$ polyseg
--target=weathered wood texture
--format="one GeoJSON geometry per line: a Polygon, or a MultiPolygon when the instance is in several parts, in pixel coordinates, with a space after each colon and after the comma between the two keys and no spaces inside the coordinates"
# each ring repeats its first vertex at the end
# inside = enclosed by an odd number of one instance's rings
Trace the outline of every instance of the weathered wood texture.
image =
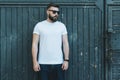
{"type": "MultiPolygon", "coordinates": [[[[98,6],[94,3],[90,3],[90,5],[87,3],[81,4],[63,4],[62,2],[61,6],[60,11],[60,16],[59,20],[66,24],[67,27],[70,46],[70,58],[69,69],[70,70],[66,71],[65,77],[66,75],[66,80],[104,80],[104,36],[103,13],[98,6]]],[[[5,3],[4,6],[2,3],[0,6],[0,26],[1,24],[0,30],[1,40],[0,38],[1,50],[1,80],[37,80],[39,77],[37,73],[33,72],[32,67],[31,46],[32,38],[32,34],[33,28],[37,22],[46,19],[46,15],[45,10],[46,4],[35,4],[37,3],[31,4],[24,4],[9,4],[5,3]]]]}
{"type": "Polygon", "coordinates": [[[106,15],[107,25],[108,35],[107,39],[108,37],[107,42],[107,49],[106,60],[107,58],[106,65],[106,80],[119,80],[120,78],[120,1],[118,0],[107,0],[106,9],[106,15]]]}

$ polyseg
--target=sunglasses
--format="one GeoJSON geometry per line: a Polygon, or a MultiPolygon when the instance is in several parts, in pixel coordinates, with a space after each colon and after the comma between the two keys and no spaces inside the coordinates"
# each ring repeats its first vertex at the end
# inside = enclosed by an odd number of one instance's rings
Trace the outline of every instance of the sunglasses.
{"type": "Polygon", "coordinates": [[[54,10],[50,10],[48,11],[52,11],[53,14],[57,14],[55,13],[59,14],[61,12],[59,11],[54,10]]]}

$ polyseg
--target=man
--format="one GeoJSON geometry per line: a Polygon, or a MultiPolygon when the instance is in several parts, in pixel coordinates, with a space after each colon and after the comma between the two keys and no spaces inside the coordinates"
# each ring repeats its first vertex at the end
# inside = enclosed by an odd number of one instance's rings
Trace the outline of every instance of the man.
{"type": "Polygon", "coordinates": [[[47,19],[41,22],[37,23],[34,29],[33,33],[32,50],[33,66],[34,71],[39,71],[40,73],[40,80],[64,80],[64,71],[68,69],[69,57],[69,47],[67,35],[67,31],[65,25],[59,21],[57,21],[59,14],[59,6],[56,4],[52,3],[47,6],[46,14],[47,12],[47,19]],[[37,53],[39,52],[38,57],[38,61],[37,58],[37,53]],[[62,44],[63,46],[63,53],[62,50],[62,44]],[[39,45],[39,50],[38,47],[38,43],[39,45]]]}

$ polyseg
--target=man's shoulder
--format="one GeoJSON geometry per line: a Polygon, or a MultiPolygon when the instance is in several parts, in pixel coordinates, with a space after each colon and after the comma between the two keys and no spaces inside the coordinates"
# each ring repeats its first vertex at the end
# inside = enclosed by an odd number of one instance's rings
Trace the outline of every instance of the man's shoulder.
{"type": "Polygon", "coordinates": [[[42,26],[45,24],[45,20],[43,21],[39,21],[41,22],[36,23],[35,28],[39,29],[43,27],[42,26]]]}
{"type": "Polygon", "coordinates": [[[45,20],[38,22],[37,25],[40,25],[45,23],[47,21],[45,20]]]}
{"type": "Polygon", "coordinates": [[[63,22],[59,21],[56,22],[59,24],[65,26],[65,24],[63,22]]]}

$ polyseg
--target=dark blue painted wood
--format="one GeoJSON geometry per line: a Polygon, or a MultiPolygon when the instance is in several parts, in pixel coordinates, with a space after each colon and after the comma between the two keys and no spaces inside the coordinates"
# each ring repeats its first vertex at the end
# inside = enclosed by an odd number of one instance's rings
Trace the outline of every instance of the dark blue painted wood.
{"type": "Polygon", "coordinates": [[[6,73],[7,69],[6,71],[6,29],[5,25],[6,27],[5,20],[5,15],[6,11],[5,13],[5,8],[1,8],[1,57],[2,55],[1,60],[1,76],[4,76],[0,78],[3,80],[6,80],[6,75],[7,77],[6,73]],[[3,47],[3,45],[4,45],[4,46],[3,47]]]}
{"type": "Polygon", "coordinates": [[[13,65],[12,70],[12,76],[13,80],[14,80],[18,79],[16,78],[17,74],[17,46],[16,48],[17,44],[17,13],[16,15],[17,11],[17,8],[13,8],[12,11],[12,16],[11,14],[12,20],[11,18],[12,24],[12,33],[13,37],[12,44],[12,67],[13,65]],[[14,72],[13,73],[13,71],[14,71],[14,72]]]}
{"type": "Polygon", "coordinates": [[[95,28],[94,24],[91,24],[95,22],[94,18],[95,12],[94,8],[93,10],[92,8],[89,13],[89,15],[92,15],[90,16],[89,17],[90,21],[89,25],[90,29],[89,27],[90,31],[90,35],[89,33],[90,39],[90,45],[89,43],[90,49],[89,48],[90,52],[90,57],[89,55],[90,59],[89,63],[90,62],[89,64],[91,65],[89,66],[90,72],[90,80],[93,80],[91,79],[95,80],[95,77],[91,75],[94,74],[95,74],[95,69],[94,71],[95,65],[94,61],[95,63],[95,55],[91,53],[94,53],[95,46],[94,45],[95,38],[94,34],[95,32],[94,33],[95,29],[95,28]]]}
{"type": "MultiPolygon", "coordinates": [[[[2,53],[1,48],[1,26],[0,29],[0,63],[1,61],[1,51],[2,53]]],[[[0,17],[0,26],[1,24],[1,16],[0,17]]],[[[0,70],[1,68],[1,63],[0,65],[0,70]]],[[[1,69],[0,71],[0,76],[1,74],[1,69]]],[[[0,15],[1,15],[1,11],[0,10],[0,15]]],[[[1,78],[0,77],[0,79],[1,79],[1,78]]]]}
{"type": "Polygon", "coordinates": [[[119,59],[120,55],[120,44],[119,40],[120,42],[120,36],[119,38],[120,34],[120,7],[117,5],[120,5],[119,2],[116,6],[116,3],[107,3],[110,4],[109,6],[107,5],[106,4],[108,12],[108,16],[106,16],[107,18],[108,23],[107,27],[108,33],[109,31],[107,42],[108,49],[106,57],[108,58],[108,63],[106,63],[107,67],[106,66],[106,71],[108,71],[110,72],[105,74],[107,74],[107,80],[109,79],[110,80],[116,80],[120,79],[120,70],[119,66],[120,68],[120,62],[119,64],[120,58],[119,59]],[[115,6],[112,6],[113,5],[115,6]]]}
{"type": "MultiPolygon", "coordinates": [[[[64,24],[65,22],[68,31],[68,35],[70,46],[70,60],[69,67],[70,65],[68,72],[67,70],[65,76],[65,80],[104,80],[104,53],[103,38],[104,34],[103,33],[104,29],[103,22],[103,18],[102,11],[93,3],[88,4],[90,3],[79,4],[79,3],[76,5],[72,3],[72,4],[61,3],[61,12],[59,20],[61,20],[64,24]]],[[[32,34],[33,28],[37,22],[46,19],[46,13],[45,9],[46,3],[44,6],[41,2],[42,5],[35,4],[18,4],[20,5],[12,4],[8,4],[8,6],[6,2],[6,5],[0,5],[1,22],[1,47],[2,45],[1,49],[1,79],[4,80],[35,80],[39,79],[38,73],[35,73],[32,68],[31,44],[32,42],[32,34]]],[[[84,0],[86,2],[89,0],[84,0]]],[[[88,1],[92,1],[94,0],[90,0],[88,1]]],[[[78,0],[81,1],[83,1],[82,0],[78,0]]]]}
{"type": "MultiPolygon", "coordinates": [[[[73,9],[72,10],[73,14],[71,15],[74,16],[73,19],[72,26],[73,26],[75,27],[72,27],[73,33],[72,32],[73,40],[73,46],[72,44],[73,48],[73,54],[74,52],[73,59],[73,70],[74,68],[73,73],[76,73],[77,74],[78,69],[79,70],[78,66],[79,62],[78,64],[78,57],[79,59],[78,54],[78,47],[77,49],[78,45],[78,35],[80,35],[76,32],[78,32],[77,29],[78,28],[77,25],[78,27],[77,22],[77,16],[78,16],[77,12],[77,8],[73,9]],[[74,63],[75,62],[77,63],[74,63]]],[[[78,79],[78,75],[77,75],[72,74],[74,75],[73,79],[77,80],[78,79]]]]}
{"type": "Polygon", "coordinates": [[[83,78],[83,66],[80,65],[84,65],[83,58],[83,27],[80,25],[83,25],[83,14],[84,16],[83,11],[85,9],[80,8],[79,10],[78,8],[78,14],[80,14],[80,17],[78,17],[78,33],[80,37],[78,37],[78,43],[79,41],[78,46],[78,58],[79,56],[78,61],[79,65],[78,66],[79,70],[78,71],[79,76],[78,74],[80,80],[83,80],[84,76],[83,78]]]}
{"type": "Polygon", "coordinates": [[[88,34],[89,30],[89,27],[88,22],[89,24],[88,16],[88,12],[89,8],[84,8],[83,12],[84,16],[83,21],[83,56],[84,60],[83,58],[84,66],[83,70],[84,80],[88,80],[89,78],[89,50],[88,52],[89,48],[89,32],[88,34]]]}

